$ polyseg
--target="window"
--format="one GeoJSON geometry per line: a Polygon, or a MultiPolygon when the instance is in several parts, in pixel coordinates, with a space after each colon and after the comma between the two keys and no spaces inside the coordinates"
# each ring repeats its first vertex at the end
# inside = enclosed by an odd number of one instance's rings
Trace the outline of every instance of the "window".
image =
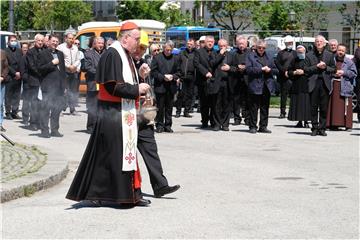
{"type": "Polygon", "coordinates": [[[102,32],[101,34],[101,38],[102,36],[105,40],[105,43],[109,38],[113,38],[111,39],[116,40],[117,38],[117,32],[102,32]]]}
{"type": "Polygon", "coordinates": [[[80,48],[85,49],[91,48],[89,46],[89,39],[94,36],[95,36],[95,33],[94,32],[91,32],[87,33],[81,34],[78,38],[80,42],[80,48]]]}

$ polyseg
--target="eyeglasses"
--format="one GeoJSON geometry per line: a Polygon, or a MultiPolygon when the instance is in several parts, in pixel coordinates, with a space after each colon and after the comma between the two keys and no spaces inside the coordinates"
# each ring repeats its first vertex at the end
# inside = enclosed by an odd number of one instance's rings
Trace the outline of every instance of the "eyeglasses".
{"type": "Polygon", "coordinates": [[[154,49],[153,52],[159,52],[161,50],[159,49],[154,49]]]}
{"type": "Polygon", "coordinates": [[[267,48],[259,46],[258,45],[257,49],[263,50],[267,48]]]}
{"type": "Polygon", "coordinates": [[[73,43],[76,45],[80,45],[80,43],[73,43]]]}

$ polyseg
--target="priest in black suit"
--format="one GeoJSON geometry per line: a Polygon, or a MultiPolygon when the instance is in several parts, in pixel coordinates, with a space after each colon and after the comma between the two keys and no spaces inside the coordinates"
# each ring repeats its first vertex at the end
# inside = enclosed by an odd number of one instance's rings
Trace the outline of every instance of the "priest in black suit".
{"type": "Polygon", "coordinates": [[[331,88],[331,82],[333,74],[336,72],[336,69],[334,57],[332,53],[325,49],[325,38],[319,34],[315,39],[315,46],[314,50],[306,55],[304,71],[307,76],[309,80],[309,87],[311,106],[311,115],[312,131],[311,135],[314,136],[318,135],[325,136],[327,135],[325,131],[326,129],[326,124],[327,110],[330,96],[331,88]]]}
{"type": "Polygon", "coordinates": [[[56,49],[59,43],[59,39],[56,35],[49,36],[49,44],[48,48],[40,52],[38,56],[38,70],[40,73],[42,79],[40,84],[41,90],[38,95],[38,98],[41,99],[40,120],[40,126],[41,132],[40,137],[49,138],[51,136],[56,137],[60,137],[64,136],[59,131],[59,120],[64,101],[65,83],[66,74],[65,73],[65,69],[64,56],[62,52],[56,49]],[[50,120],[50,124],[51,134],[49,131],[49,118],[50,120]]]}

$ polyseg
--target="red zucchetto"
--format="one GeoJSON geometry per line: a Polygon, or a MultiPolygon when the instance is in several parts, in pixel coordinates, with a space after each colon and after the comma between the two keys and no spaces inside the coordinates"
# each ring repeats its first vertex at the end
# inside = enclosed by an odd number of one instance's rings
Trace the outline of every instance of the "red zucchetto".
{"type": "Polygon", "coordinates": [[[123,23],[120,28],[120,31],[124,31],[136,29],[140,29],[139,28],[135,23],[129,21],[124,23],[123,23]]]}

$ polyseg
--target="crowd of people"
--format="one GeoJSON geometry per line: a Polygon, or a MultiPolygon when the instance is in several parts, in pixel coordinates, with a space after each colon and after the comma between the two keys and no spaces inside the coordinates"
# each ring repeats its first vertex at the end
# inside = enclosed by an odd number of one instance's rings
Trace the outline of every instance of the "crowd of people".
{"type": "Polygon", "coordinates": [[[246,37],[237,34],[235,48],[230,50],[227,39],[219,39],[217,43],[219,50],[214,50],[215,40],[213,36],[202,37],[198,40],[188,39],[185,50],[174,55],[174,44],[170,39],[162,45],[156,44],[149,45],[148,34],[130,22],[121,26],[119,39],[108,43],[103,37],[91,37],[87,51],[79,48],[79,41],[70,33],[66,34],[64,42],[60,44],[60,39],[57,35],[44,36],[40,34],[35,35],[33,47],[23,43],[20,48],[16,36],[10,36],[7,49],[1,51],[1,131],[6,131],[3,125],[3,106],[5,106],[5,117],[10,120],[22,118],[23,127],[33,131],[41,131],[39,136],[45,138],[64,136],[59,132],[61,112],[69,109],[71,115],[78,115],[76,110],[79,96],[79,79],[81,71],[85,73],[87,88],[86,102],[87,116],[86,130],[91,136],[79,167],[66,198],[78,201],[89,200],[101,205],[107,202],[126,204],[130,206],[148,206],[151,202],[143,197],[141,190],[141,180],[137,159],[137,149],[142,156],[149,174],[155,198],[178,191],[179,185],[169,186],[161,165],[154,133],[172,132],[173,107],[176,107],[175,118],[184,117],[191,119],[197,96],[198,100],[197,108],[201,115],[201,130],[210,128],[216,131],[229,131],[230,119],[233,118],[233,125],[240,125],[242,121],[249,127],[249,133],[272,133],[268,127],[270,98],[274,92],[276,79],[280,85],[280,118],[286,118],[287,100],[290,95],[288,120],[297,122],[296,127],[311,127],[311,135],[327,136],[326,129],[337,130],[341,127],[351,131],[353,121],[352,98],[355,91],[359,97],[360,82],[358,74],[360,66],[360,45],[356,51],[353,59],[346,57],[347,47],[333,39],[328,42],[320,35],[316,36],[313,51],[308,51],[302,44],[293,49],[293,39],[290,35],[285,38],[286,48],[273,57],[266,50],[266,42],[261,38],[250,46],[246,37]],[[139,109],[148,104],[157,107],[157,114],[154,122],[144,119],[139,109]],[[21,94],[23,100],[21,118],[18,113],[21,94]],[[148,48],[149,54],[144,56],[148,48]]]}
{"type": "Polygon", "coordinates": [[[206,129],[210,127],[215,131],[229,131],[230,117],[234,119],[233,125],[240,125],[243,119],[245,125],[249,126],[249,133],[272,133],[268,126],[270,99],[275,90],[275,80],[280,84],[280,118],[286,118],[287,99],[290,97],[288,120],[297,122],[296,127],[309,127],[311,122],[311,135],[327,136],[326,129],[337,130],[342,127],[350,131],[352,127],[352,98],[354,91],[359,96],[360,82],[357,74],[360,66],[360,48],[357,49],[353,59],[346,57],[347,49],[344,44],[340,44],[334,39],[329,40],[329,48],[326,47],[327,41],[321,34],[316,37],[313,50],[308,52],[305,46],[299,45],[294,50],[294,39],[290,36],[285,37],[286,48],[282,50],[274,57],[266,51],[266,42],[262,39],[256,40],[249,49],[247,38],[241,35],[236,35],[236,47],[231,50],[226,39],[219,39],[217,43],[220,50],[214,51],[215,40],[213,36],[205,36],[198,40],[192,39],[188,40],[186,49],[178,55],[172,54],[174,46],[173,41],[168,41],[164,44],[162,54],[157,51],[152,51],[153,55],[151,63],[151,76],[159,110],[155,122],[157,132],[173,132],[172,125],[173,104],[176,108],[175,118],[180,117],[184,106],[184,117],[191,117],[190,113],[193,112],[195,94],[199,99],[199,108],[201,115],[201,128],[206,129]],[[258,122],[258,112],[261,116],[258,122]]]}
{"type": "MultiPolygon", "coordinates": [[[[246,37],[237,34],[234,48],[230,51],[229,45],[226,39],[220,39],[217,43],[219,50],[214,50],[215,40],[213,36],[203,36],[199,40],[191,39],[187,41],[186,49],[178,54],[174,55],[174,44],[170,39],[161,46],[155,43],[144,48],[149,48],[149,54],[145,56],[133,56],[138,64],[145,62],[151,70],[148,80],[156,97],[157,115],[155,120],[156,132],[173,132],[172,126],[173,108],[175,107],[175,118],[181,117],[182,108],[184,117],[191,118],[197,100],[197,109],[201,114],[201,128],[211,128],[215,131],[229,131],[230,118],[233,118],[233,125],[240,125],[242,121],[249,126],[249,133],[271,133],[268,124],[270,97],[275,92],[275,81],[278,82],[280,93],[280,117],[297,122],[296,127],[311,127],[312,135],[326,135],[326,129],[336,130],[343,126],[347,131],[352,129],[352,96],[354,92],[359,95],[360,83],[357,75],[360,65],[360,49],[357,49],[353,59],[348,59],[346,46],[332,39],[327,42],[323,36],[317,35],[313,51],[308,51],[302,44],[293,49],[294,40],[290,35],[284,38],[286,49],[280,50],[275,58],[266,51],[266,42],[260,39],[252,43],[251,49],[246,37]],[[288,96],[290,99],[289,113],[286,112],[288,96]]],[[[86,103],[88,117],[86,131],[91,134],[96,120],[97,111],[98,85],[95,78],[99,59],[111,43],[100,37],[90,38],[89,49],[79,49],[79,42],[72,33],[67,33],[63,43],[59,43],[59,37],[36,34],[32,46],[24,42],[20,48],[16,36],[9,36],[8,47],[1,51],[2,64],[1,79],[1,108],[5,107],[5,119],[22,119],[25,128],[34,131],[41,130],[40,137],[63,137],[59,130],[59,120],[61,113],[69,107],[70,115],[78,115],[76,108],[78,103],[80,72],[85,72],[87,86],[86,103]],[[18,113],[21,96],[23,100],[21,118],[18,113]]],[[[2,110],[0,116],[0,130],[4,131],[2,110]]]]}

